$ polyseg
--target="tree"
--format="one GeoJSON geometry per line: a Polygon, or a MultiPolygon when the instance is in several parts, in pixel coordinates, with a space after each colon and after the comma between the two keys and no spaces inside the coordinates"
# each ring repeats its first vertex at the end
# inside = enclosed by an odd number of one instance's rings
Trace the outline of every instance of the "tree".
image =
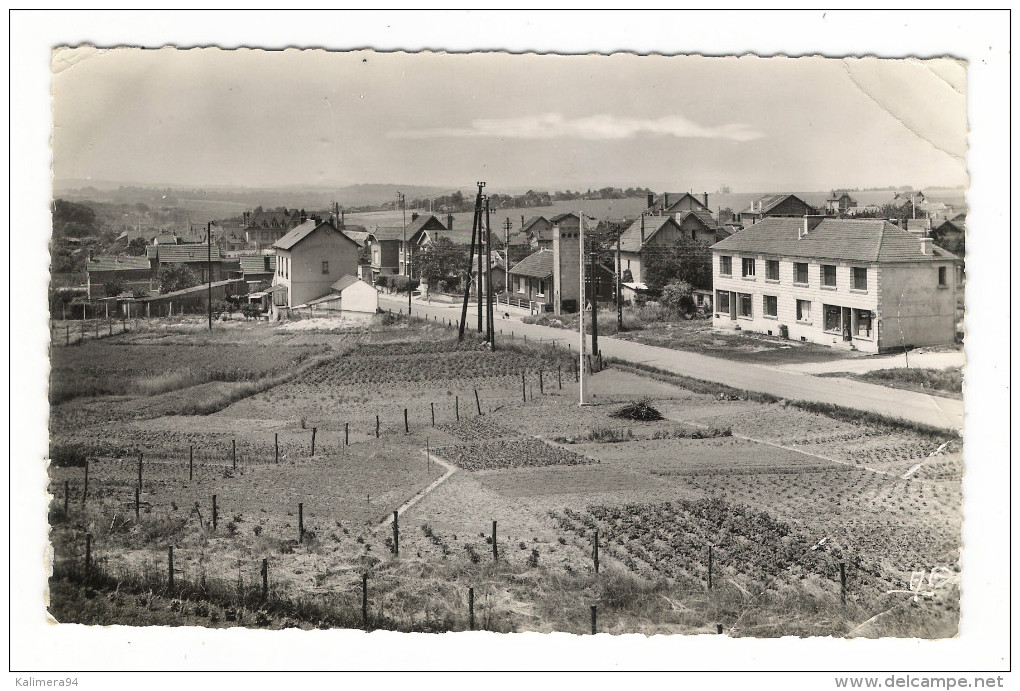
{"type": "Polygon", "coordinates": [[[692,314],[696,311],[696,307],[693,297],[693,287],[685,281],[681,280],[675,280],[663,287],[659,302],[665,308],[673,312],[683,314],[692,314]]]}
{"type": "Polygon", "coordinates": [[[440,280],[456,282],[467,264],[469,251],[467,247],[455,243],[445,236],[441,236],[412,255],[412,271],[422,277],[430,286],[435,285],[440,280]]]}
{"type": "Polygon", "coordinates": [[[126,247],[125,251],[127,255],[136,256],[146,255],[146,248],[148,244],[143,238],[139,237],[129,241],[126,247]]]}
{"type": "Polygon", "coordinates": [[[96,213],[93,209],[85,205],[67,201],[60,199],[54,201],[52,217],[54,237],[76,237],[96,235],[99,229],[96,213]]]}
{"type": "Polygon", "coordinates": [[[111,297],[120,295],[124,289],[124,280],[120,277],[115,275],[102,282],[103,289],[106,296],[111,297]]]}
{"type": "Polygon", "coordinates": [[[667,247],[645,248],[645,259],[644,282],[652,292],[659,292],[668,284],[677,280],[685,281],[695,287],[710,288],[712,276],[711,252],[708,247],[688,241],[684,244],[667,247]]]}
{"type": "Polygon", "coordinates": [[[199,279],[191,269],[184,264],[168,264],[161,267],[157,273],[157,283],[161,293],[169,293],[199,284],[199,279]]]}

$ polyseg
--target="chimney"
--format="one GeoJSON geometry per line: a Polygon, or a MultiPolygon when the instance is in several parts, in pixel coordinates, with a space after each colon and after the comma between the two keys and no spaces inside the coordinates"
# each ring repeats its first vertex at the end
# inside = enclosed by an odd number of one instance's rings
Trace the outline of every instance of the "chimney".
{"type": "Polygon", "coordinates": [[[828,217],[824,215],[805,215],[803,218],[803,225],[798,232],[798,239],[801,239],[805,237],[821,223],[821,222],[828,217]]]}
{"type": "Polygon", "coordinates": [[[669,207],[669,203],[668,192],[665,192],[663,196],[663,202],[662,209],[660,209],[660,211],[664,210],[669,207]]]}
{"type": "Polygon", "coordinates": [[[706,208],[708,208],[708,196],[707,192],[703,192],[703,203],[706,208]]]}
{"type": "Polygon", "coordinates": [[[921,253],[924,255],[932,255],[932,238],[926,236],[920,238],[921,253]]]}
{"type": "Polygon", "coordinates": [[[306,211],[302,209],[300,213],[300,220],[302,223],[306,221],[307,220],[307,216],[306,211]]]}
{"type": "Polygon", "coordinates": [[[418,219],[419,218],[419,214],[415,212],[413,212],[412,215],[412,222],[418,219]]]}
{"type": "Polygon", "coordinates": [[[452,213],[448,213],[447,216],[447,230],[452,230],[453,228],[453,220],[454,218],[452,213]]]}
{"type": "Polygon", "coordinates": [[[654,194],[650,192],[647,195],[646,199],[647,203],[646,208],[650,208],[653,206],[654,202],[654,194]]]}

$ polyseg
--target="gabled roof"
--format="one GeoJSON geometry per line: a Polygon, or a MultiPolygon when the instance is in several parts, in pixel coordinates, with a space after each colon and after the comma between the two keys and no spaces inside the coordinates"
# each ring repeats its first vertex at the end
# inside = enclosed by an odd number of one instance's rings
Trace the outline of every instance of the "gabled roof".
{"type": "Polygon", "coordinates": [[[342,230],[343,233],[353,240],[360,246],[364,246],[370,234],[366,231],[351,230],[349,227],[342,230]]]}
{"type": "Polygon", "coordinates": [[[644,226],[644,244],[641,239],[642,218],[635,220],[621,235],[620,244],[621,251],[630,252],[639,252],[646,243],[660,230],[669,225],[673,225],[679,232],[679,226],[672,215],[646,215],[643,220],[644,226]]]}
{"type": "Polygon", "coordinates": [[[966,232],[966,218],[964,217],[958,216],[952,219],[949,219],[940,224],[937,228],[942,229],[949,226],[959,232],[966,232]]]}
{"type": "Polygon", "coordinates": [[[249,221],[251,227],[265,228],[278,227],[286,229],[288,227],[297,223],[300,219],[300,212],[296,209],[292,209],[287,211],[264,211],[253,213],[249,221]]]}
{"type": "Polygon", "coordinates": [[[710,230],[715,230],[718,226],[718,224],[710,212],[703,209],[696,210],[687,210],[678,212],[676,217],[678,224],[683,222],[689,216],[694,216],[706,228],[710,230]]]}
{"type": "Polygon", "coordinates": [[[243,255],[239,257],[240,269],[244,274],[275,273],[276,269],[276,255],[263,255],[243,255]],[[269,259],[269,269],[266,268],[266,259],[269,259]]]}
{"type": "Polygon", "coordinates": [[[519,232],[523,234],[527,233],[532,227],[534,225],[540,222],[550,223],[550,221],[543,216],[539,215],[531,216],[525,223],[519,232]]]}
{"type": "Polygon", "coordinates": [[[844,196],[850,197],[852,201],[853,199],[847,190],[843,189],[839,190],[835,190],[831,191],[830,198],[826,201],[838,201],[844,196]]]}
{"type": "Polygon", "coordinates": [[[553,276],[554,268],[554,254],[551,250],[545,249],[540,249],[516,264],[510,271],[511,274],[542,279],[548,278],[553,276]]]}
{"type": "Polygon", "coordinates": [[[355,245],[357,245],[356,241],[349,237],[341,231],[337,230],[333,225],[327,222],[319,222],[309,219],[291,230],[277,241],[273,243],[273,247],[278,249],[289,250],[313,233],[321,228],[324,228],[340,237],[345,239],[355,245]]]}
{"type": "Polygon", "coordinates": [[[147,257],[135,256],[101,256],[86,260],[86,271],[114,271],[147,270],[151,267],[147,257]]]}
{"type": "Polygon", "coordinates": [[[558,214],[549,219],[551,223],[555,224],[570,217],[580,220],[577,214],[570,212],[566,212],[564,213],[558,214]]]}
{"type": "Polygon", "coordinates": [[[177,244],[178,240],[177,236],[175,234],[167,233],[162,233],[154,237],[153,242],[157,244],[177,244]]]}
{"type": "Polygon", "coordinates": [[[200,263],[210,260],[216,262],[222,261],[219,247],[214,244],[211,248],[211,254],[208,245],[192,244],[188,245],[158,245],[158,258],[160,263],[200,263]]]}
{"type": "Polygon", "coordinates": [[[430,214],[426,214],[418,217],[410,222],[407,226],[407,237],[410,238],[416,233],[422,230],[446,230],[446,227],[441,220],[434,215],[430,214]]]}
{"type": "Polygon", "coordinates": [[[331,287],[333,291],[340,293],[345,289],[361,281],[366,283],[366,285],[371,285],[356,276],[346,274],[336,281],[331,287]]]}
{"type": "Polygon", "coordinates": [[[855,261],[865,263],[943,261],[956,259],[955,255],[933,245],[930,254],[922,254],[920,238],[882,219],[860,220],[825,218],[804,237],[798,238],[804,226],[804,218],[770,217],[712,245],[712,250],[767,254],[790,257],[855,261]]]}
{"type": "Polygon", "coordinates": [[[756,214],[766,214],[780,204],[790,198],[793,198],[810,208],[811,206],[795,195],[789,194],[773,194],[771,195],[765,195],[755,200],[748,208],[744,209],[741,213],[756,214]]]}
{"type": "Polygon", "coordinates": [[[648,211],[655,212],[663,211],[667,212],[687,198],[690,198],[695,204],[703,209],[709,210],[705,203],[689,192],[683,193],[671,193],[667,192],[654,200],[648,211]]]}
{"type": "Polygon", "coordinates": [[[378,227],[371,231],[370,231],[368,236],[378,242],[398,240],[404,240],[404,228],[400,227],[378,227]]]}

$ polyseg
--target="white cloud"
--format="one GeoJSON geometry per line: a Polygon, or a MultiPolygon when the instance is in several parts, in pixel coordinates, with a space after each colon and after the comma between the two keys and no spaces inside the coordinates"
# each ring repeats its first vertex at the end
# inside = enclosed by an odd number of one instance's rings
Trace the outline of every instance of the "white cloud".
{"type": "Polygon", "coordinates": [[[681,116],[668,116],[652,119],[597,115],[568,119],[557,113],[509,118],[473,120],[470,127],[454,128],[432,128],[392,131],[387,135],[392,138],[415,139],[453,137],[495,137],[505,139],[543,139],[570,138],[590,140],[612,140],[629,139],[639,136],[668,136],[680,138],[710,138],[749,141],[765,135],[742,123],[730,123],[712,127],[702,126],[681,116]]]}

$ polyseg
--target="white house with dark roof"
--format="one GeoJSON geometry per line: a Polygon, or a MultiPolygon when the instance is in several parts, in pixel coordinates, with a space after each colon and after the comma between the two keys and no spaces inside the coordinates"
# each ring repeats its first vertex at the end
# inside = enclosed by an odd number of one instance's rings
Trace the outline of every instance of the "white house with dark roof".
{"type": "Polygon", "coordinates": [[[540,249],[514,265],[508,275],[509,284],[507,288],[510,297],[525,301],[537,303],[540,307],[540,311],[550,310],[553,303],[553,284],[555,260],[554,253],[551,249],[540,249]]]}
{"type": "Polygon", "coordinates": [[[273,279],[275,306],[295,307],[330,293],[334,283],[344,276],[357,274],[360,248],[356,242],[329,223],[306,220],[274,243],[273,247],[276,251],[276,272],[273,279]]]}
{"type": "Polygon", "coordinates": [[[721,329],[744,329],[797,340],[881,353],[906,346],[925,346],[952,343],[956,336],[957,257],[933,244],[931,238],[919,237],[883,220],[855,220],[813,216],[767,218],[713,245],[714,328],[721,329]]]}
{"type": "Polygon", "coordinates": [[[760,197],[752,201],[749,207],[740,212],[740,224],[745,228],[769,217],[795,217],[800,218],[806,215],[812,215],[816,213],[816,209],[798,197],[792,194],[768,194],[760,197]]]}

